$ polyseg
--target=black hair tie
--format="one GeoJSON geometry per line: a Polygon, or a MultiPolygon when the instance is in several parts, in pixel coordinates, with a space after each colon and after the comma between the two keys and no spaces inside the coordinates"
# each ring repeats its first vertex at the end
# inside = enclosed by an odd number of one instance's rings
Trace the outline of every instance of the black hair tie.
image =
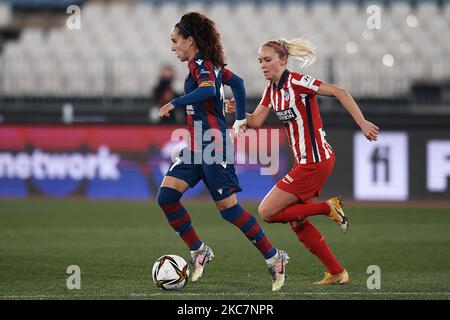
{"type": "Polygon", "coordinates": [[[180,28],[184,33],[185,34],[188,36],[193,36],[193,35],[189,30],[187,27],[187,25],[182,22],[178,22],[176,26],[180,28]]]}

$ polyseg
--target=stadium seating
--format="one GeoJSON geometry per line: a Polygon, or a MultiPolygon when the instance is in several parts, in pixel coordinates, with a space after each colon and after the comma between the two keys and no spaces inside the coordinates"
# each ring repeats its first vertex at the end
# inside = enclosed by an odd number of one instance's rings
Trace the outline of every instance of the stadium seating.
{"type": "MultiPolygon", "coordinates": [[[[194,10],[203,12],[215,20],[221,33],[229,68],[245,78],[248,94],[255,97],[260,95],[265,85],[257,60],[257,52],[261,43],[275,37],[291,38],[305,35],[317,45],[318,61],[300,72],[344,86],[357,97],[383,97],[408,95],[413,83],[418,80],[442,80],[450,78],[450,65],[447,60],[450,53],[450,3],[433,1],[413,3],[397,1],[387,4],[383,2],[376,3],[381,9],[381,29],[368,30],[366,9],[369,4],[352,1],[310,2],[286,1],[281,4],[265,1],[228,2],[222,1],[185,1],[181,3],[174,1],[144,1],[133,4],[115,2],[109,5],[87,1],[82,5],[81,30],[68,30],[65,25],[49,30],[30,28],[23,30],[19,40],[7,42],[0,57],[0,92],[6,95],[61,96],[71,95],[88,96],[148,96],[157,79],[160,66],[168,62],[175,67],[177,76],[176,87],[181,92],[186,69],[170,51],[170,30],[184,12],[194,10]]],[[[0,4],[0,26],[11,18],[11,6],[26,1],[10,0],[0,4]]],[[[289,68],[298,69],[298,65],[292,63],[289,68]]],[[[34,1],[43,4],[57,1],[34,1]]]]}

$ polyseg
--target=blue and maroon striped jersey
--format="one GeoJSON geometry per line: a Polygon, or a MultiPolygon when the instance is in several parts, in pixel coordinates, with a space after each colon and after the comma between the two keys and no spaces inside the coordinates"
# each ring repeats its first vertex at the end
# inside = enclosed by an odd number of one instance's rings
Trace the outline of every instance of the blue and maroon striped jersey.
{"type": "Polygon", "coordinates": [[[203,54],[199,53],[188,63],[189,73],[185,80],[184,87],[185,95],[190,93],[199,87],[208,86],[215,86],[215,96],[210,97],[202,101],[186,106],[188,128],[190,133],[191,141],[190,149],[193,151],[201,151],[205,146],[210,144],[212,141],[203,141],[202,137],[204,137],[205,132],[210,129],[217,129],[220,134],[214,137],[215,146],[218,150],[225,147],[226,139],[230,139],[227,130],[227,126],[224,113],[224,95],[223,84],[227,84],[228,80],[233,77],[233,73],[227,69],[214,66],[211,61],[204,58],[203,54]]]}

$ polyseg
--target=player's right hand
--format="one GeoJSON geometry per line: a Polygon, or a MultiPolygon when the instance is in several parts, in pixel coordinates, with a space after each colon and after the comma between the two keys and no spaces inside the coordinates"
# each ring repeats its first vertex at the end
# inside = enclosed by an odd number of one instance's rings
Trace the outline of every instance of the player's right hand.
{"type": "Polygon", "coordinates": [[[160,108],[159,115],[161,118],[164,117],[168,117],[170,116],[170,112],[175,109],[175,108],[173,104],[169,102],[160,108]]]}
{"type": "Polygon", "coordinates": [[[234,98],[230,99],[225,99],[225,112],[228,113],[236,113],[236,102],[234,98]]]}

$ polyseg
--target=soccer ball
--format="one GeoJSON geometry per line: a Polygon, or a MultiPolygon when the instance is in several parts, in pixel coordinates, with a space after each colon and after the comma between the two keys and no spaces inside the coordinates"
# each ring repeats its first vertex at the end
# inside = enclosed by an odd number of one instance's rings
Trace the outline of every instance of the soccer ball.
{"type": "Polygon", "coordinates": [[[152,277],[155,284],[158,287],[165,290],[179,290],[183,288],[188,281],[189,275],[189,267],[185,260],[181,257],[177,255],[165,255],[158,258],[154,264],[152,270],[152,277]]]}

